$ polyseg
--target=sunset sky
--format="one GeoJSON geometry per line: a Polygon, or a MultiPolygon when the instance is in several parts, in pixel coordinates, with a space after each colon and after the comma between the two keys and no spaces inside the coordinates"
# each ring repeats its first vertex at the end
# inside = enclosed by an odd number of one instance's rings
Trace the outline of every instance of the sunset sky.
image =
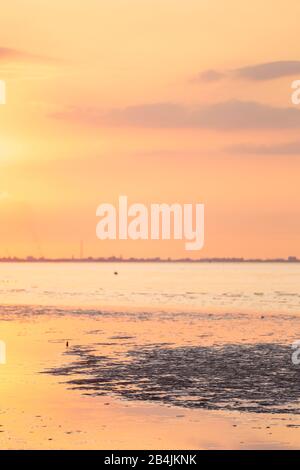
{"type": "Polygon", "coordinates": [[[300,78],[299,0],[184,0],[11,0],[1,5],[0,28],[0,78],[6,82],[8,104],[0,106],[0,256],[79,256],[80,240],[84,240],[84,255],[99,256],[121,255],[126,256],[196,257],[217,256],[272,257],[300,256],[300,108],[291,103],[291,82],[300,78]],[[104,242],[96,239],[96,207],[103,202],[116,203],[120,194],[127,195],[131,202],[204,203],[206,207],[205,248],[200,252],[185,252],[183,242],[143,241],[104,242]]]}

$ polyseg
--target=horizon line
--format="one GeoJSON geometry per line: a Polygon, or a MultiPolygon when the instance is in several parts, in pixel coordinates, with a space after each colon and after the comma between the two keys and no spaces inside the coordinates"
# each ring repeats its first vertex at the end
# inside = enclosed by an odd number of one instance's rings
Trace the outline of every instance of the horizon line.
{"type": "Polygon", "coordinates": [[[189,263],[220,262],[243,262],[247,263],[254,262],[258,262],[262,263],[273,262],[300,263],[300,259],[296,256],[289,256],[285,258],[280,257],[264,258],[225,257],[210,257],[193,259],[188,257],[184,258],[171,258],[149,257],[145,258],[135,257],[130,257],[126,258],[121,256],[119,257],[115,256],[103,257],[78,257],[80,258],[72,257],[57,257],[53,258],[28,256],[24,257],[8,256],[6,257],[0,257],[0,263],[7,262],[19,263],[23,262],[30,263],[60,263],[64,262],[73,263],[83,262],[81,263],[118,262],[136,263],[141,262],[164,263],[176,263],[185,262],[189,263]]]}

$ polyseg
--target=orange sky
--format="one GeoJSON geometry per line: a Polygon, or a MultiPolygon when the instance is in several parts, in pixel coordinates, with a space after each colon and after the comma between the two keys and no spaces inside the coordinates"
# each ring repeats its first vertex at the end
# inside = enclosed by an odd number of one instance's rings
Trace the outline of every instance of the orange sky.
{"type": "Polygon", "coordinates": [[[80,239],[84,240],[85,255],[162,256],[227,256],[264,257],[300,255],[299,179],[300,171],[300,109],[291,104],[291,82],[300,78],[299,12],[299,0],[254,0],[247,2],[235,0],[67,0],[12,0],[1,6],[0,31],[0,79],[6,80],[7,104],[0,107],[0,256],[10,255],[79,256],[80,239]],[[199,253],[185,252],[183,242],[104,242],[96,239],[96,207],[103,202],[115,203],[120,194],[127,194],[131,202],[203,202],[206,206],[205,248],[199,253]]]}

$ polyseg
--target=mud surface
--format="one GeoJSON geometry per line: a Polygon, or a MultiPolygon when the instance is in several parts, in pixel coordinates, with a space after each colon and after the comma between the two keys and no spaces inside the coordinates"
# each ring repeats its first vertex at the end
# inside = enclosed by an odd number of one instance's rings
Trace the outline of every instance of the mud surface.
{"type": "Polygon", "coordinates": [[[222,347],[183,347],[171,348],[161,344],[130,350],[119,358],[100,355],[91,347],[75,346],[64,354],[76,357],[74,361],[62,367],[50,369],[45,372],[59,376],[65,376],[69,386],[90,395],[109,395],[114,394],[123,398],[133,400],[154,401],[189,408],[232,410],[261,413],[300,413],[300,366],[292,365],[292,349],[286,345],[261,343],[252,345],[226,345],[222,347]]]}

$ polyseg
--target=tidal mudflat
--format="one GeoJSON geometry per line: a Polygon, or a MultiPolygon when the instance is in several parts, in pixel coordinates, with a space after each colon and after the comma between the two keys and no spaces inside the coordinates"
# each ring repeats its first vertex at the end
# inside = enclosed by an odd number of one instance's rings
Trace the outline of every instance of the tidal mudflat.
{"type": "Polygon", "coordinates": [[[159,267],[153,266],[99,266],[21,266],[20,271],[2,267],[1,291],[4,302],[0,309],[0,338],[6,342],[7,363],[0,366],[1,390],[0,429],[0,447],[4,449],[71,449],[128,449],[132,448],[161,449],[236,449],[299,448],[300,440],[300,396],[299,367],[292,362],[292,344],[300,338],[299,294],[297,289],[300,273],[293,267],[278,273],[274,267],[223,267],[221,273],[213,275],[210,267],[178,267],[175,276],[172,266],[159,267]],[[222,276],[228,282],[222,294],[219,282],[222,276]],[[262,270],[269,268],[268,278],[262,270]],[[213,291],[213,276],[215,280],[215,295],[213,291]],[[120,276],[113,276],[116,269],[120,276]]]}

